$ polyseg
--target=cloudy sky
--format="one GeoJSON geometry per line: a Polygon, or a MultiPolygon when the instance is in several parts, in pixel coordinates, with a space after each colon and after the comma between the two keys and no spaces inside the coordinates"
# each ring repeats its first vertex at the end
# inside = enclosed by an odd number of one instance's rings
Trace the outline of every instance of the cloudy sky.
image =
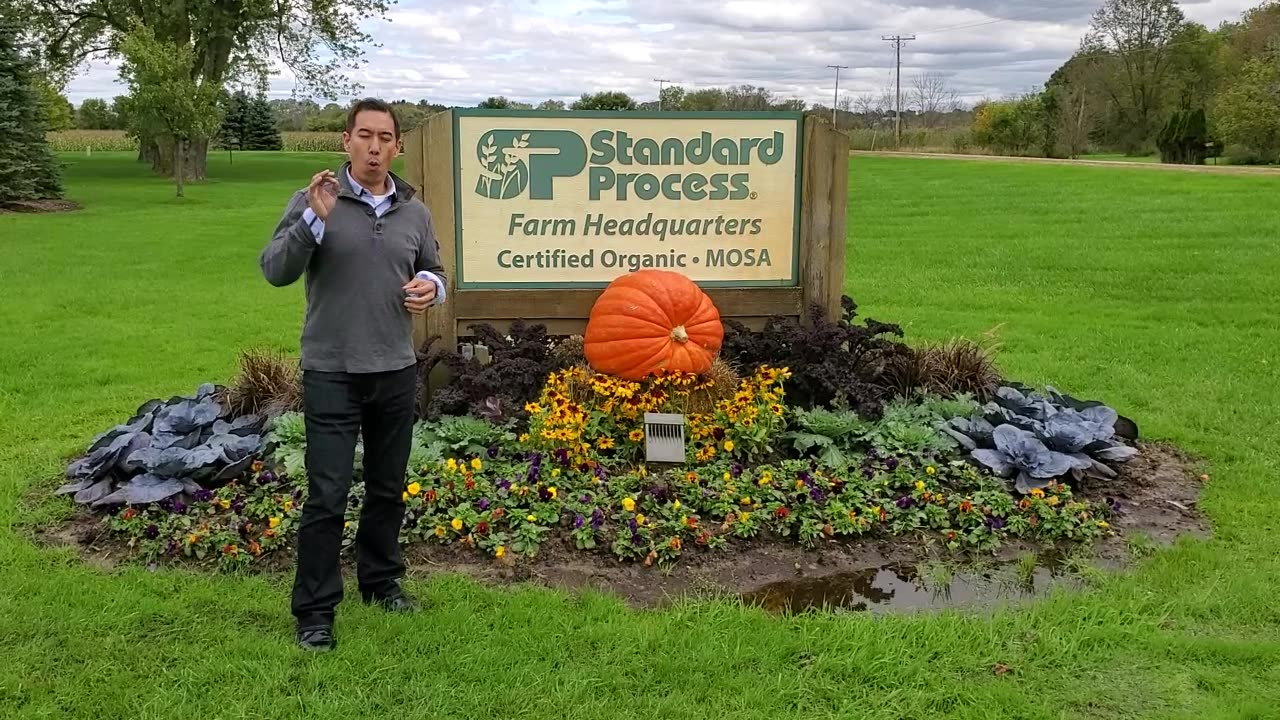
{"type": "MultiPolygon", "coordinates": [[[[571,100],[584,92],[621,89],[641,101],[655,99],[660,77],[689,89],[743,83],[766,87],[781,96],[831,104],[835,64],[849,66],[840,72],[841,95],[879,94],[891,86],[893,75],[893,47],[882,35],[916,35],[903,49],[903,88],[922,72],[940,73],[965,102],[1035,89],[1075,50],[1100,0],[907,0],[901,4],[868,0],[448,0],[398,0],[386,20],[368,20],[363,26],[382,47],[368,49],[369,65],[349,73],[369,94],[391,99],[426,99],[448,105],[472,105],[493,94],[534,103],[550,98],[571,100]]],[[[75,104],[87,97],[111,97],[124,92],[110,63],[90,64],[66,89],[75,104]]],[[[1223,20],[1233,20],[1260,0],[1182,0],[1185,15],[1212,28],[1223,20]]],[[[287,97],[297,86],[286,70],[272,79],[271,96],[287,97]]]]}

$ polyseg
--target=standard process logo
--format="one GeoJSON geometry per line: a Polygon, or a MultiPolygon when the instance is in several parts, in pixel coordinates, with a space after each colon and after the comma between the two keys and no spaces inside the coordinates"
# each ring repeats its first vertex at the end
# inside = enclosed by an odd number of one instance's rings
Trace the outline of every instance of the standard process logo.
{"type": "Polygon", "coordinates": [[[505,129],[488,131],[477,141],[476,154],[480,167],[474,192],[488,199],[513,199],[527,193],[529,200],[553,200],[555,178],[575,177],[588,169],[588,200],[600,200],[607,191],[617,200],[651,200],[660,196],[669,200],[734,200],[755,199],[756,194],[749,189],[749,172],[701,172],[701,165],[744,168],[755,162],[765,165],[778,164],[784,155],[784,134],[776,131],[767,137],[714,138],[708,131],[691,138],[636,138],[624,131],[600,130],[591,135],[590,151],[580,134],[565,130],[536,130],[505,129]],[[686,165],[698,166],[700,171],[682,172],[686,165]],[[610,166],[623,165],[623,173],[610,166]]]}
{"type": "Polygon", "coordinates": [[[585,144],[577,133],[560,130],[494,130],[483,135],[477,145],[477,156],[481,165],[480,174],[475,190],[477,194],[490,199],[511,199],[519,196],[527,190],[531,199],[552,200],[552,182],[554,177],[567,177],[579,174],[585,166],[587,156],[585,144]]]}

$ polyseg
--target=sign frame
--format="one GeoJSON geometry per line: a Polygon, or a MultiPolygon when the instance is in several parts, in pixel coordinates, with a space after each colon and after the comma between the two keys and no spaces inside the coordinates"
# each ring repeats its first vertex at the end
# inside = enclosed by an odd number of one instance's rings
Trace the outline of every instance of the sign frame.
{"type": "Polygon", "coordinates": [[[541,290],[604,289],[610,281],[492,282],[466,280],[463,264],[463,238],[465,233],[462,210],[463,200],[461,130],[462,118],[471,117],[522,118],[588,120],[768,120],[794,122],[795,146],[792,150],[795,156],[794,204],[792,218],[790,277],[784,279],[762,280],[697,280],[699,286],[709,288],[798,287],[802,281],[800,264],[802,223],[801,213],[805,188],[804,168],[805,112],[799,111],[592,111],[479,108],[454,108],[449,111],[452,124],[452,165],[454,229],[453,236],[456,281],[455,286],[460,290],[541,290]]]}

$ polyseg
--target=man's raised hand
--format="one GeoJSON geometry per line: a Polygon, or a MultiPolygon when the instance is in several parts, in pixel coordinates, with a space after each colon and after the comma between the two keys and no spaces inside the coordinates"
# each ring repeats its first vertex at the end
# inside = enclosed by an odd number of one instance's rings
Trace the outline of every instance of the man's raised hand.
{"type": "Polygon", "coordinates": [[[307,191],[308,205],[320,220],[326,220],[329,213],[335,206],[338,188],[338,183],[335,174],[329,170],[325,170],[314,175],[307,191]]]}

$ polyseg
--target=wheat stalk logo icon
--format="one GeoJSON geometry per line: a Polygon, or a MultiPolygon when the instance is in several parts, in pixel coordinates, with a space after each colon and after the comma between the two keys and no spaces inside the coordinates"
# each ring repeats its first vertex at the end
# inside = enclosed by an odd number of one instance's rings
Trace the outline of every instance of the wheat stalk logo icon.
{"type": "Polygon", "coordinates": [[[529,132],[513,133],[504,147],[496,138],[498,132],[490,132],[478,148],[478,155],[482,167],[476,189],[478,194],[491,199],[508,199],[519,195],[528,184],[528,167],[523,153],[518,152],[528,146],[530,136],[529,132]]]}

